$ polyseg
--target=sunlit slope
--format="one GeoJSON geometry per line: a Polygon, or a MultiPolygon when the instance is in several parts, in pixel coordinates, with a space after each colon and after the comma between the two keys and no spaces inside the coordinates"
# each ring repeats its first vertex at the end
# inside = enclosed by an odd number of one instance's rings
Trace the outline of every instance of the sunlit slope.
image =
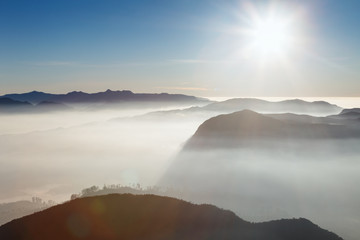
{"type": "Polygon", "coordinates": [[[155,239],[171,240],[176,239],[192,239],[196,240],[209,239],[224,239],[295,240],[300,239],[315,240],[337,240],[341,238],[332,233],[322,229],[305,219],[283,220],[257,224],[252,224],[241,219],[231,212],[209,205],[196,205],[172,198],[149,195],[132,195],[128,194],[118,195],[110,195],[78,199],[14,221],[0,227],[0,238],[16,240],[25,239],[29,240],[34,239],[40,240],[45,239],[65,239],[69,240],[76,239],[155,239]]]}

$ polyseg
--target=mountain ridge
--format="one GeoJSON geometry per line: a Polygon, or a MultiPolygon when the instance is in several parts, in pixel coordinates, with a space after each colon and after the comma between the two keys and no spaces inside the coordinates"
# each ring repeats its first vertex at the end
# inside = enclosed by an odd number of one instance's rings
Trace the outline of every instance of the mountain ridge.
{"type": "Polygon", "coordinates": [[[208,105],[202,106],[194,106],[189,108],[173,110],[151,112],[141,117],[144,119],[158,119],[166,117],[170,117],[176,119],[180,118],[184,119],[192,117],[205,121],[205,120],[220,114],[227,114],[244,110],[250,110],[261,113],[272,114],[283,114],[287,113],[313,116],[321,116],[323,117],[331,115],[335,116],[340,113],[343,108],[333,104],[323,101],[308,102],[300,99],[292,99],[276,102],[272,102],[265,100],[253,98],[235,98],[224,101],[209,103],[208,105]]]}
{"type": "Polygon", "coordinates": [[[134,239],[173,240],[181,239],[212,240],[219,239],[230,240],[237,239],[248,240],[252,239],[265,240],[298,240],[302,239],[313,240],[340,240],[341,238],[335,234],[321,228],[307,220],[302,219],[279,220],[260,224],[247,222],[237,216],[231,211],[220,209],[214,206],[206,204],[197,205],[173,198],[153,195],[110,194],[103,196],[80,198],[13,221],[0,227],[0,239],[6,239],[19,240],[23,239],[32,240],[52,239],[56,240],[65,239],[69,240],[76,239],[109,239],[136,240],[134,239]]]}
{"type": "Polygon", "coordinates": [[[113,91],[109,89],[103,92],[89,93],[79,91],[75,91],[69,92],[65,94],[54,94],[35,91],[24,93],[6,94],[1,97],[5,97],[20,101],[27,101],[34,104],[37,104],[44,101],[48,101],[62,103],[89,103],[106,102],[108,103],[126,101],[173,101],[196,102],[211,102],[206,99],[188,95],[180,94],[156,93],[135,93],[129,90],[119,90],[113,91]]]}
{"type": "Polygon", "coordinates": [[[281,101],[277,101],[273,102],[265,100],[253,98],[234,98],[224,101],[220,102],[216,102],[203,107],[204,110],[216,111],[220,111],[229,110],[234,112],[243,110],[248,109],[258,112],[280,112],[287,113],[285,112],[296,113],[324,113],[328,114],[333,113],[338,113],[343,109],[338,106],[324,101],[317,101],[309,102],[304,100],[298,99],[290,99],[281,101]]]}
{"type": "MultiPolygon", "coordinates": [[[[295,120],[299,115],[279,114],[262,114],[249,110],[240,111],[228,114],[222,114],[211,118],[203,122],[198,128],[194,134],[187,142],[184,147],[186,149],[192,148],[215,147],[226,147],[227,143],[230,147],[239,146],[243,143],[252,140],[270,140],[274,142],[280,141],[285,141],[299,139],[307,140],[320,139],[335,139],[360,137],[360,130],[358,126],[326,123],[323,119],[313,123],[308,121],[304,121],[304,115],[300,121],[295,120]]],[[[314,117],[308,117],[311,119],[314,117]]]]}

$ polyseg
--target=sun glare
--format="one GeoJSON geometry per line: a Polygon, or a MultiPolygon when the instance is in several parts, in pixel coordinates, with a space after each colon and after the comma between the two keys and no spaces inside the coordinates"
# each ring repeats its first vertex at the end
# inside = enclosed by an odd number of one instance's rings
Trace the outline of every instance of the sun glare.
{"type": "Polygon", "coordinates": [[[291,38],[291,34],[286,21],[280,19],[274,18],[270,18],[268,19],[264,19],[260,20],[255,24],[251,34],[252,48],[261,54],[271,55],[276,54],[284,54],[288,51],[291,46],[292,39],[291,38]]]}
{"type": "Polygon", "coordinates": [[[272,4],[266,8],[261,8],[251,4],[247,4],[244,8],[243,14],[239,14],[245,26],[240,29],[240,33],[245,40],[244,51],[245,55],[254,57],[261,60],[287,57],[292,51],[298,50],[299,46],[296,44],[300,42],[300,28],[299,30],[301,19],[301,12],[295,8],[281,6],[277,4],[272,4]]]}

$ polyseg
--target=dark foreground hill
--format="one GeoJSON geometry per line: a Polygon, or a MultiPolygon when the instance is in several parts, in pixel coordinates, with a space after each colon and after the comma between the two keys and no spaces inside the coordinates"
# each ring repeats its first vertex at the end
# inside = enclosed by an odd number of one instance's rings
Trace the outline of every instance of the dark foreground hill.
{"type": "Polygon", "coordinates": [[[134,195],[128,194],[118,195],[117,194],[77,199],[11,222],[0,227],[0,239],[23,240],[54,240],[91,239],[95,240],[119,239],[123,240],[134,239],[161,240],[187,239],[200,240],[204,239],[269,240],[337,240],[342,239],[335,234],[322,229],[305,219],[281,220],[255,224],[244,221],[231,212],[209,205],[196,205],[172,198],[152,195],[134,195]]]}

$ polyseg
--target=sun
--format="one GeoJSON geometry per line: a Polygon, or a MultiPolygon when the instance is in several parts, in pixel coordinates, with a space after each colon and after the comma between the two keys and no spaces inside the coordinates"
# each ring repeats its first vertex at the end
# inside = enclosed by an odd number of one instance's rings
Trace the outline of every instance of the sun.
{"type": "Polygon", "coordinates": [[[269,17],[262,19],[257,19],[253,24],[249,32],[250,47],[252,51],[262,55],[272,56],[279,55],[283,55],[289,52],[293,44],[292,30],[288,21],[279,17],[269,17]]]}
{"type": "Polygon", "coordinates": [[[286,21],[279,18],[269,18],[267,19],[262,19],[256,22],[253,28],[251,36],[252,48],[262,54],[271,55],[285,54],[288,51],[292,44],[291,32],[288,25],[286,21]]]}
{"type": "Polygon", "coordinates": [[[260,60],[270,59],[271,60],[280,57],[280,59],[286,58],[291,54],[297,52],[302,42],[302,11],[295,6],[282,4],[278,2],[273,2],[270,4],[265,6],[257,5],[250,3],[245,4],[239,14],[240,23],[241,27],[238,28],[241,38],[242,45],[244,46],[243,51],[246,56],[250,56],[260,60]]]}

